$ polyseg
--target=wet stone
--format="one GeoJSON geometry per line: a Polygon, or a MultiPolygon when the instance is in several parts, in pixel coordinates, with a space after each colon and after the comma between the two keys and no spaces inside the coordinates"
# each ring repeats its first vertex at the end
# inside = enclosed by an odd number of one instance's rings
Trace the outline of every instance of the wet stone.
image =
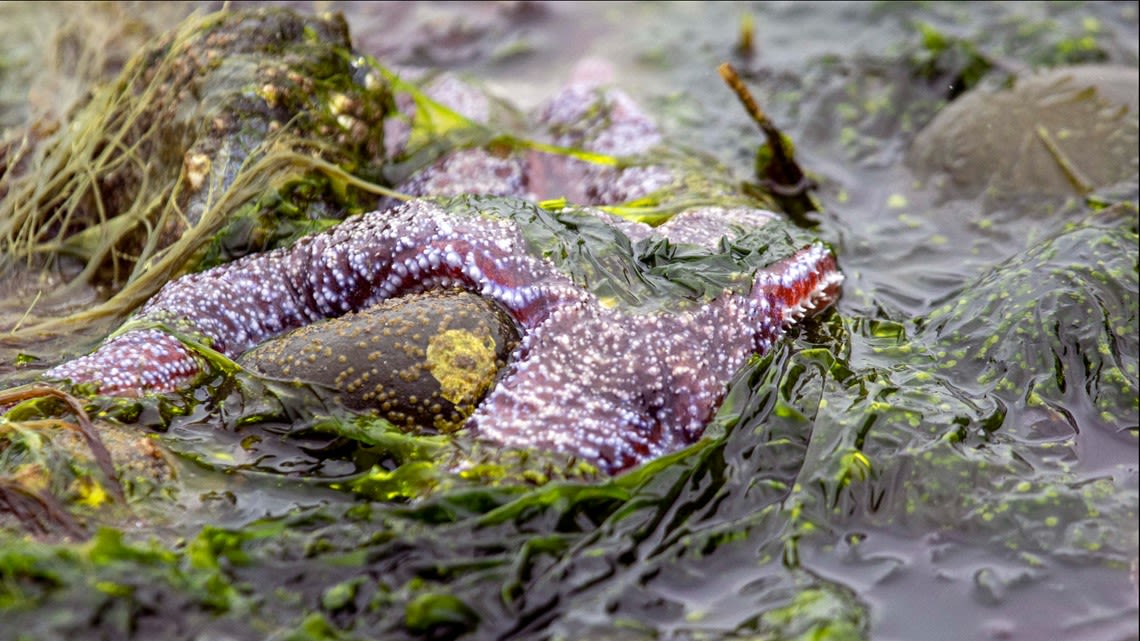
{"type": "Polygon", "coordinates": [[[400,427],[450,431],[460,427],[490,389],[520,337],[510,317],[493,302],[464,291],[448,289],[390,299],[362,311],[315,323],[264,342],[238,358],[243,366],[268,377],[333,389],[338,402],[351,409],[374,412],[400,427]]]}
{"type": "Polygon", "coordinates": [[[999,194],[1035,193],[1066,196],[1114,184],[1135,175],[1138,169],[1137,72],[1133,69],[1112,66],[1092,65],[1056,69],[1020,79],[1014,88],[995,92],[974,91],[949,104],[915,139],[908,162],[921,176],[938,176],[949,193],[976,194],[988,188],[999,194]]]}

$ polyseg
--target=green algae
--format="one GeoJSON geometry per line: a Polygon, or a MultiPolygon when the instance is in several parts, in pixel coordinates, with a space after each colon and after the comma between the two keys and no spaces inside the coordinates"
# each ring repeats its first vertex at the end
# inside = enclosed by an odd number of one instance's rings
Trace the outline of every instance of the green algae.
{"type": "MultiPolygon", "coordinates": [[[[460,215],[477,215],[509,219],[518,224],[531,252],[549,260],[578,284],[590,290],[602,300],[614,301],[624,309],[639,312],[686,305],[686,301],[710,300],[725,291],[745,292],[757,270],[790,256],[814,238],[809,232],[778,222],[755,229],[739,229],[740,233],[713,250],[651,238],[632,243],[620,229],[597,217],[591,208],[564,206],[551,210],[520,200],[471,196],[461,196],[440,202],[450,212],[460,215]]],[[[739,199],[719,203],[725,206],[740,205],[739,199]]]]}

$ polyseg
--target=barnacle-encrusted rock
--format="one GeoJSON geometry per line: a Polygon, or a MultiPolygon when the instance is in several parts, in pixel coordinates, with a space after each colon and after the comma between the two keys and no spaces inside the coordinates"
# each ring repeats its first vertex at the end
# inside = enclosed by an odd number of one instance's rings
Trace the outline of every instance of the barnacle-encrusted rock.
{"type": "Polygon", "coordinates": [[[518,341],[518,334],[509,317],[493,303],[468,292],[449,290],[387,300],[369,308],[301,328],[261,345],[242,356],[240,363],[269,377],[333,388],[340,402],[351,409],[372,409],[396,425],[449,431],[460,426],[487,392],[518,341]]]}

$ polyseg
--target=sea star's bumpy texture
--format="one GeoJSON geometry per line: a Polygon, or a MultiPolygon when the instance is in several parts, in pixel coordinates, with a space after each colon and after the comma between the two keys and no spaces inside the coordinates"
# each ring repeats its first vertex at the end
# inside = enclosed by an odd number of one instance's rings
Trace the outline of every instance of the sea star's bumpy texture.
{"type": "MultiPolygon", "coordinates": [[[[842,279],[831,253],[817,243],[758,273],[748,295],[725,294],[691,312],[635,315],[608,308],[548,262],[531,256],[515,222],[491,217],[450,214],[429,201],[415,201],[396,209],[357,217],[328,232],[303,239],[291,248],[253,256],[171,282],[135,318],[157,321],[201,335],[219,352],[234,356],[286,330],[367,307],[383,299],[428,289],[463,286],[504,305],[525,335],[503,379],[472,416],[470,423],[478,437],[510,447],[534,447],[576,454],[614,472],[696,440],[714,412],[730,378],[752,352],[765,351],[793,319],[832,300],[842,279]]],[[[98,351],[48,372],[53,377],[99,382],[103,394],[132,394],[147,390],[172,390],[189,384],[199,372],[198,360],[177,340],[157,329],[130,331],[104,344],[98,351]]],[[[766,212],[704,209],[681,214],[659,231],[627,225],[646,234],[662,232],[700,244],[709,241],[708,220],[716,216],[733,220],[748,218],[761,225],[771,218],[766,212]]]]}

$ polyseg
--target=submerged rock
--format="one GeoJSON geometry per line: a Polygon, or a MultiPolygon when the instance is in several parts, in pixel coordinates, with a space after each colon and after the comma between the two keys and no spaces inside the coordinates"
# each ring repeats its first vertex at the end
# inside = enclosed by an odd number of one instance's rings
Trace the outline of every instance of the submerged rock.
{"type": "Polygon", "coordinates": [[[332,388],[339,402],[352,409],[372,410],[398,426],[450,431],[459,427],[487,393],[520,337],[509,317],[492,302],[471,293],[449,290],[390,299],[367,309],[303,327],[259,345],[238,359],[245,366],[273,378],[332,388]]]}
{"type": "Polygon", "coordinates": [[[915,139],[908,162],[920,175],[939,177],[946,193],[965,196],[975,195],[988,187],[1000,194],[1033,193],[1052,195],[1080,194],[1136,176],[1138,168],[1138,115],[1137,106],[1138,74],[1134,68],[1090,65],[1056,69],[1020,80],[1014,88],[991,93],[973,91],[947,106],[915,139]]]}

